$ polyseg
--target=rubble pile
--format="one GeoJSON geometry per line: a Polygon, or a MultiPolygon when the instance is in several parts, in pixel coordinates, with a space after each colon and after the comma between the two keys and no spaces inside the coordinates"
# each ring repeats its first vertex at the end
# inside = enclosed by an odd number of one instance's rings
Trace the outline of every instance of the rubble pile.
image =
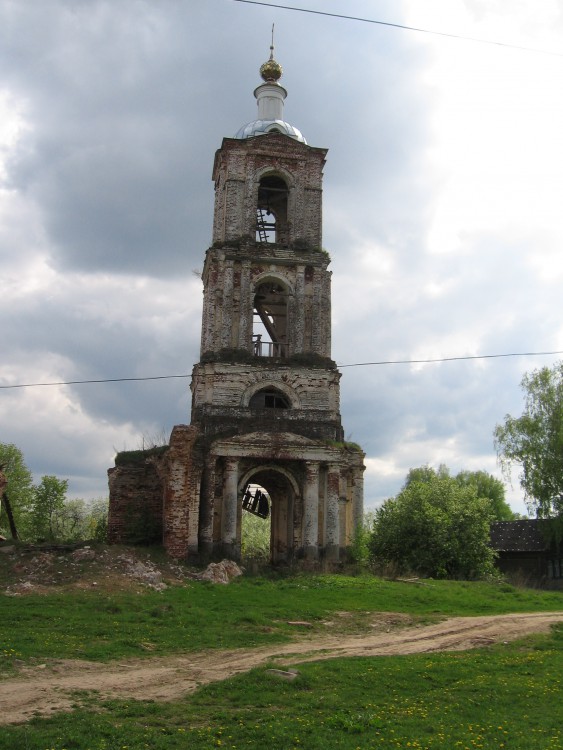
{"type": "Polygon", "coordinates": [[[235,562],[228,560],[210,564],[202,571],[178,561],[168,559],[156,561],[151,558],[151,550],[119,546],[91,545],[74,546],[66,549],[62,546],[43,550],[0,543],[0,591],[11,596],[19,596],[34,593],[46,593],[54,587],[121,589],[134,588],[139,586],[157,591],[164,591],[169,585],[182,585],[189,581],[199,580],[225,585],[244,572],[235,562]]]}
{"type": "Polygon", "coordinates": [[[233,561],[225,559],[218,563],[210,563],[204,572],[197,577],[201,580],[209,581],[213,583],[228,584],[234,578],[243,574],[243,572],[239,566],[233,561]]]}

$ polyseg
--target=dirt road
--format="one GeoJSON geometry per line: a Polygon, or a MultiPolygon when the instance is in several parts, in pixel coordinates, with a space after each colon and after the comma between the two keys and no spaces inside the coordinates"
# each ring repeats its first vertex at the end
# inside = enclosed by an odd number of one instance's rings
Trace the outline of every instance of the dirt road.
{"type": "Polygon", "coordinates": [[[307,661],[355,656],[397,655],[452,650],[464,650],[501,641],[509,641],[531,633],[547,632],[553,623],[563,622],[563,612],[478,617],[457,617],[428,626],[421,626],[351,637],[326,637],[251,650],[211,651],[142,660],[121,661],[107,664],[79,661],[59,661],[21,670],[16,677],[0,682],[0,724],[23,722],[34,716],[71,710],[77,699],[71,693],[78,690],[96,691],[100,697],[164,701],[174,700],[206,683],[222,680],[273,660],[280,665],[293,665],[307,661]]]}

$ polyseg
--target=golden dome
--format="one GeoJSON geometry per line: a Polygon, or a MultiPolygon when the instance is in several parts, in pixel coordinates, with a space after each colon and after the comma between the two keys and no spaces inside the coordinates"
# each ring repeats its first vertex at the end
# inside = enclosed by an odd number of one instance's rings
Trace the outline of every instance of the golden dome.
{"type": "Polygon", "coordinates": [[[281,65],[274,60],[272,54],[269,60],[262,64],[260,68],[260,74],[262,78],[265,82],[277,82],[281,78],[283,71],[281,65]]]}

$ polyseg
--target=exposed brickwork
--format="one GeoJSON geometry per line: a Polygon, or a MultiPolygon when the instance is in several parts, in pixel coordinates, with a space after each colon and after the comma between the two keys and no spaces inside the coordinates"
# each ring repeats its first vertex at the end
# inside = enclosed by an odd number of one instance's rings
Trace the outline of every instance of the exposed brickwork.
{"type": "Polygon", "coordinates": [[[305,239],[314,247],[322,247],[322,176],[327,150],[308,146],[281,134],[272,133],[247,140],[224,138],[221,149],[216,153],[213,175],[215,183],[215,204],[213,241],[220,243],[246,236],[254,239],[259,180],[264,174],[270,172],[280,175],[287,183],[290,191],[289,208],[292,218],[290,225],[288,243],[292,243],[298,239],[305,239]]]}
{"type": "Polygon", "coordinates": [[[252,313],[254,297],[258,284],[270,280],[281,284],[287,291],[287,355],[306,353],[313,353],[319,356],[330,357],[331,339],[331,301],[330,296],[331,272],[327,270],[329,259],[325,253],[313,250],[301,250],[275,245],[263,245],[246,239],[237,246],[222,245],[208,249],[203,273],[204,301],[201,352],[202,358],[206,353],[226,349],[241,349],[252,353],[253,318],[252,313]]]}
{"type": "Polygon", "coordinates": [[[242,495],[247,484],[258,484],[268,492],[271,502],[271,554],[273,563],[302,559],[313,565],[321,557],[336,563],[353,539],[354,530],[362,520],[364,453],[343,443],[339,389],[340,374],[331,360],[331,275],[328,255],[322,249],[322,173],[327,150],[313,148],[284,135],[274,133],[243,140],[225,139],[214,160],[215,200],[213,247],[207,250],[203,274],[204,294],[200,361],[193,369],[191,425],[175,426],[167,453],[156,464],[129,471],[119,468],[110,470],[111,540],[121,541],[133,508],[147,504],[152,518],[160,517],[163,544],[173,557],[201,560],[213,554],[238,558],[241,549],[242,495]],[[275,242],[265,233],[262,212],[275,216],[275,242]]]}
{"type": "Polygon", "coordinates": [[[164,518],[164,527],[163,542],[166,549],[171,556],[178,558],[186,558],[190,553],[197,554],[198,550],[199,504],[201,476],[203,466],[201,450],[197,444],[199,430],[194,426],[178,425],[173,428],[170,440],[170,447],[166,459],[166,477],[163,514],[164,518]]]}
{"type": "Polygon", "coordinates": [[[110,543],[147,542],[161,541],[163,526],[162,522],[163,484],[158,467],[162,459],[148,458],[139,465],[117,466],[108,470],[110,499],[108,526],[108,538],[110,543]]]}

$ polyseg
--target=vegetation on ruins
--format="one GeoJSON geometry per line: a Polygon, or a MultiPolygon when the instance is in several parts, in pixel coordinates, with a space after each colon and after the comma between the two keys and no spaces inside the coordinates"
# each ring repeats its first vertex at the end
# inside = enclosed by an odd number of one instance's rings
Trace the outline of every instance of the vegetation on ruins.
{"type": "Polygon", "coordinates": [[[169,447],[168,445],[161,445],[143,449],[131,450],[118,452],[115,457],[115,466],[143,466],[147,460],[153,458],[158,458],[162,456],[168,451],[169,447]]]}

